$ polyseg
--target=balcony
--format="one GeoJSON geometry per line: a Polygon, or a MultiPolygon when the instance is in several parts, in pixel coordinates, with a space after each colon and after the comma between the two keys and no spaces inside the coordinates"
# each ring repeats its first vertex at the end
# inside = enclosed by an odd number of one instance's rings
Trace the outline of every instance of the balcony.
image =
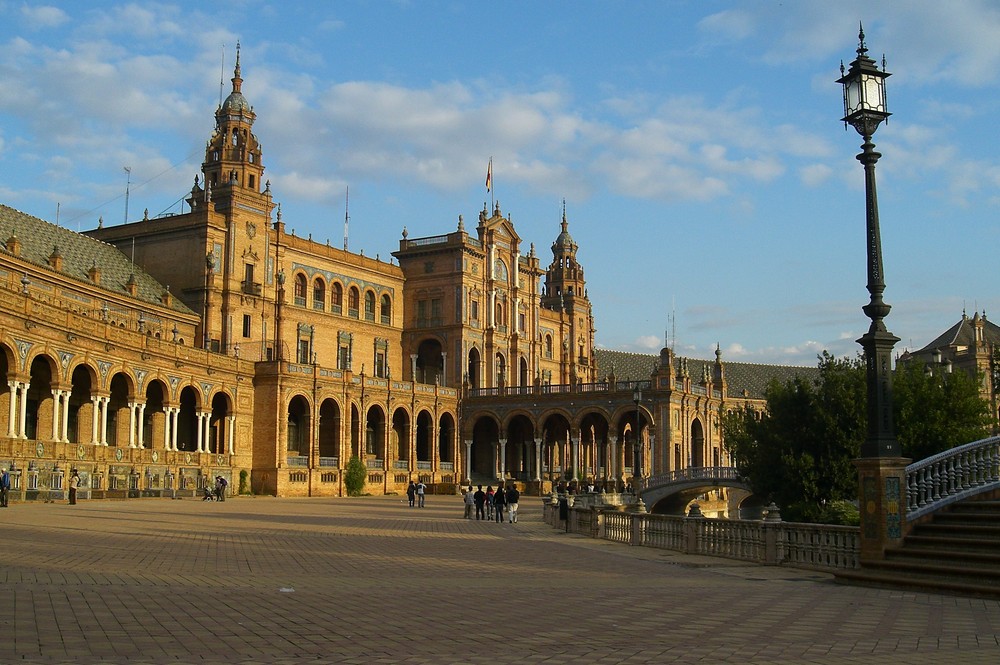
{"type": "Polygon", "coordinates": [[[256,282],[244,280],[241,284],[241,289],[242,293],[256,297],[260,297],[262,293],[262,285],[260,282],[256,282]]]}

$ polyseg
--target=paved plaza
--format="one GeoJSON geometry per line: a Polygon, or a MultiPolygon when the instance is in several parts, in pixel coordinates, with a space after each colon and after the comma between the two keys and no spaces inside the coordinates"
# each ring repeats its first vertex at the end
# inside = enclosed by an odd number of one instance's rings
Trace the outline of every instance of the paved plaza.
{"type": "Polygon", "coordinates": [[[539,499],[524,497],[519,524],[466,521],[459,497],[429,496],[426,509],[410,508],[398,497],[343,499],[233,498],[223,503],[160,499],[16,505],[0,511],[0,663],[281,663],[326,662],[367,663],[995,663],[1000,661],[1000,602],[839,586],[825,573],[756,566],[602,542],[554,530],[542,523],[539,499]]]}

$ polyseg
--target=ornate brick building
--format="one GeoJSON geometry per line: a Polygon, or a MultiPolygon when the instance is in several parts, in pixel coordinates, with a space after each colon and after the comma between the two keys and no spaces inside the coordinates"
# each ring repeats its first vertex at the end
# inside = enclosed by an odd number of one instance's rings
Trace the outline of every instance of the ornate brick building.
{"type": "Polygon", "coordinates": [[[515,478],[536,491],[568,478],[623,483],[632,476],[728,463],[717,425],[720,409],[750,401],[758,404],[767,378],[809,370],[742,364],[679,358],[667,347],[657,357],[596,350],[593,309],[564,208],[548,262],[521,238],[499,205],[481,210],[473,232],[459,216],[456,231],[412,239],[405,230],[395,253],[398,265],[289,234],[265,172],[264,155],[253,129],[256,114],[244,95],[238,56],[230,94],[217,110],[201,170],[187,198],[188,212],[77,233],[0,206],[1,359],[8,381],[0,397],[0,458],[15,465],[15,498],[60,496],[70,467],[81,469],[86,497],[192,494],[221,474],[234,489],[287,496],[343,495],[347,459],[357,455],[368,465],[368,492],[395,492],[417,478],[446,492],[467,479],[515,478]]]}

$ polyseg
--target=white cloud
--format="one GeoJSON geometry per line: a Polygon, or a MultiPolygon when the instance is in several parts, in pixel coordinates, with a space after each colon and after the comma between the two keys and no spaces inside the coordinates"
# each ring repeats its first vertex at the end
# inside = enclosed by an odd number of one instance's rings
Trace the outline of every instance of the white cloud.
{"type": "Polygon", "coordinates": [[[26,4],[21,7],[21,15],[27,25],[31,28],[37,30],[39,29],[59,27],[69,21],[69,17],[62,9],[52,6],[31,6],[26,4]]]}
{"type": "Polygon", "coordinates": [[[826,182],[831,176],[833,172],[832,168],[824,164],[816,163],[804,166],[800,170],[800,179],[803,184],[809,187],[816,187],[826,182]]]}

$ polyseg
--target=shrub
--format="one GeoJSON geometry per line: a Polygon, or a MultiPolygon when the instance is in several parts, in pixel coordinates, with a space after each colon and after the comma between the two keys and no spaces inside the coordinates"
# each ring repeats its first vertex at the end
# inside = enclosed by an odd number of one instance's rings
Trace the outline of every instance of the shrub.
{"type": "Polygon", "coordinates": [[[350,458],[344,477],[344,482],[348,496],[359,496],[363,493],[367,479],[368,471],[366,464],[356,455],[350,458]]]}

